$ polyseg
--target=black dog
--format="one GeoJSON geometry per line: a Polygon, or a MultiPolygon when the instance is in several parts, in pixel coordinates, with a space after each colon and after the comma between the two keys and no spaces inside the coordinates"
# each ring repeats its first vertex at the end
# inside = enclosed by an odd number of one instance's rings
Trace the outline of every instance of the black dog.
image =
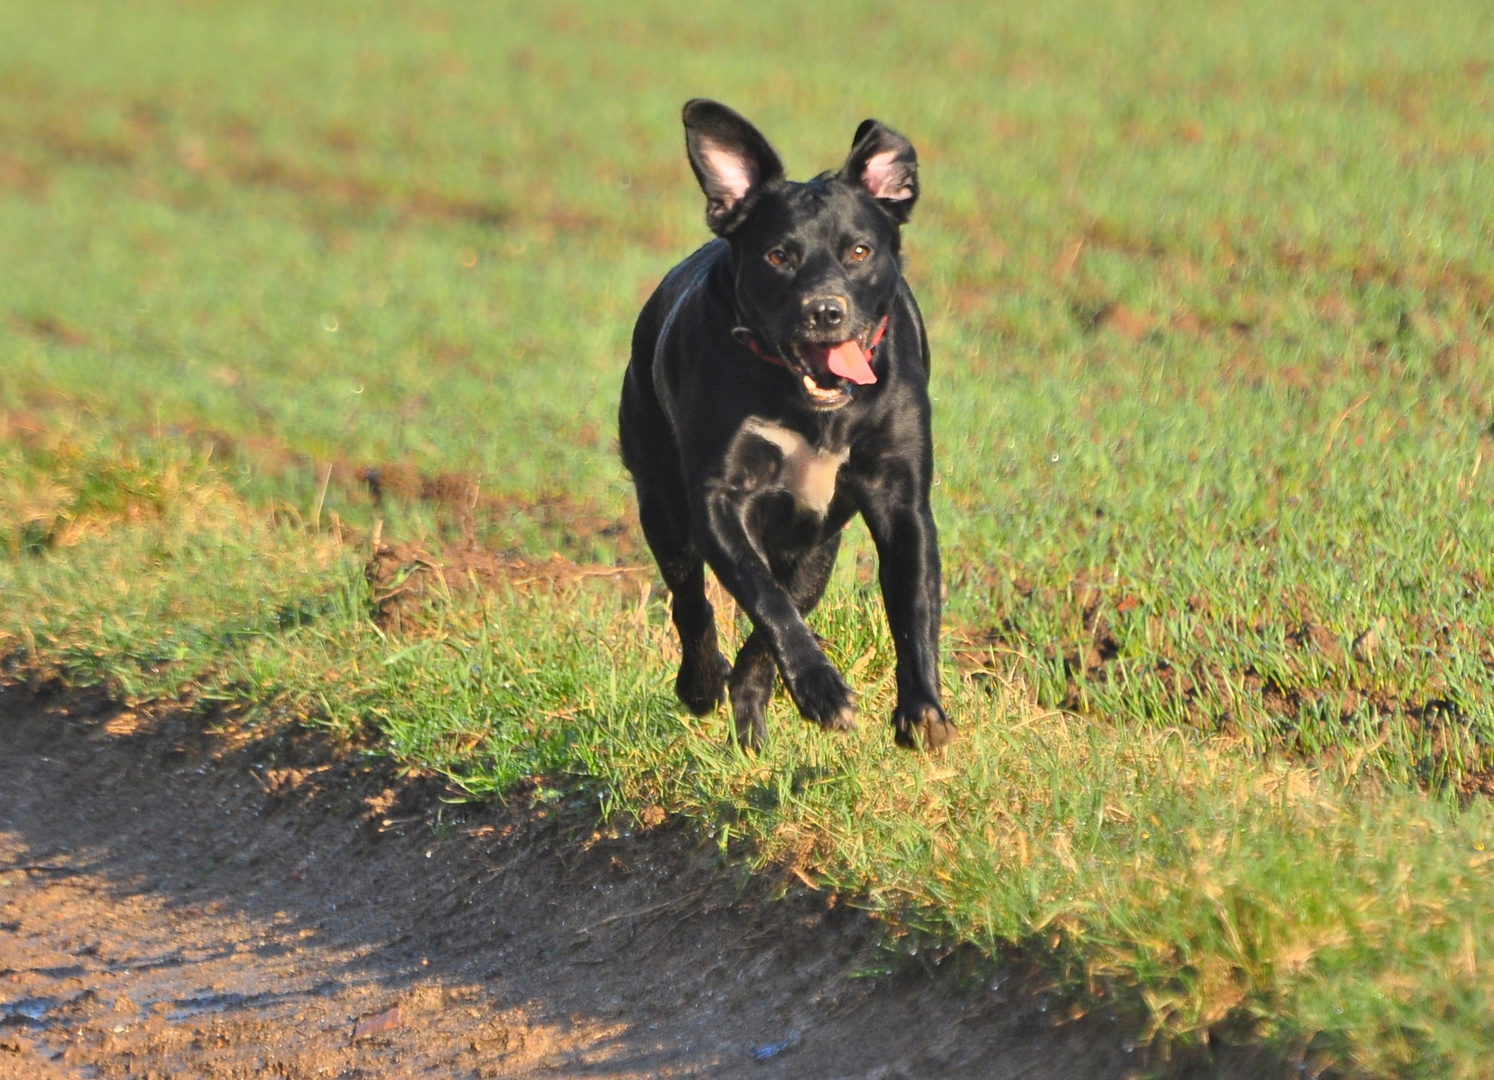
{"type": "Polygon", "coordinates": [[[956,734],[942,707],[938,663],[942,573],[929,498],[932,470],[927,341],[919,310],[900,270],[900,231],[918,196],[916,153],[908,140],[871,119],[859,125],[845,166],[804,183],[788,182],[774,149],[747,120],[719,103],[694,99],[683,108],[688,157],[707,199],[706,223],[719,236],[673,269],[645,305],[636,324],[620,407],[620,450],[635,483],[643,530],[669,588],[683,655],[676,683],[678,697],[698,716],[718,706],[728,685],[738,740],[749,749],[762,746],[775,665],[802,715],[830,730],[854,727],[855,697],[803,620],[825,591],[845,524],[860,511],[878,548],[881,587],[897,654],[896,740],[902,746],[940,747],[956,734]],[[719,652],[713,611],[704,593],[703,559],[751,618],[754,629],[732,666],[719,652]]]}

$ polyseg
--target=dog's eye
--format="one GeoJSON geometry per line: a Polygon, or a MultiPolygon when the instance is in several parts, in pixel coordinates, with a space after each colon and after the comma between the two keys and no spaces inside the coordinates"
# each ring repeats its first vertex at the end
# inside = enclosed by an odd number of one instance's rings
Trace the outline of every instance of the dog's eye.
{"type": "Polygon", "coordinates": [[[849,256],[849,261],[854,262],[859,262],[864,261],[872,255],[872,249],[864,244],[857,244],[852,249],[849,256]]]}
{"type": "Polygon", "coordinates": [[[775,267],[783,267],[789,260],[787,253],[781,249],[773,249],[767,253],[765,257],[769,264],[775,267]]]}

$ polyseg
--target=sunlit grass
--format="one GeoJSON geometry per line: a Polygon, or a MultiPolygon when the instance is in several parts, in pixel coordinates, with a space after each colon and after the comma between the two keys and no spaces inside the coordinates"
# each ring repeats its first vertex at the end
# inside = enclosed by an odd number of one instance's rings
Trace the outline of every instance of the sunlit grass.
{"type": "Polygon", "coordinates": [[[771,710],[772,744],[755,758],[729,744],[727,716],[687,717],[672,698],[672,642],[661,605],[604,578],[562,586],[504,586],[447,601],[434,596],[415,634],[391,635],[373,625],[356,564],[333,544],[275,526],[232,502],[163,531],[159,523],[124,523],[59,552],[5,563],[0,585],[21,606],[0,619],[0,651],[27,672],[51,668],[145,698],[181,694],[294,716],[385,747],[412,765],[444,772],[475,795],[502,795],[520,781],[541,777],[547,789],[620,824],[684,814],[727,855],[881,912],[895,938],[916,951],[967,941],[1000,958],[1015,949],[1048,968],[1070,1013],[1100,1006],[1142,1007],[1152,1026],[1135,1037],[1198,1040],[1211,1031],[1266,1040],[1309,1063],[1352,1065],[1373,1074],[1476,1076],[1490,1032],[1489,906],[1494,900],[1494,813],[1483,798],[1467,803],[1387,781],[1362,752],[1314,769],[1182,726],[1093,721],[1035,705],[1020,681],[946,672],[963,738],[928,761],[894,749],[890,734],[892,654],[875,594],[848,568],[838,576],[816,621],[863,695],[863,727],[840,739],[806,726],[781,698],[771,710]],[[90,585],[98,574],[130,574],[129,588],[90,585]],[[255,577],[270,559],[279,573],[255,577]]]}

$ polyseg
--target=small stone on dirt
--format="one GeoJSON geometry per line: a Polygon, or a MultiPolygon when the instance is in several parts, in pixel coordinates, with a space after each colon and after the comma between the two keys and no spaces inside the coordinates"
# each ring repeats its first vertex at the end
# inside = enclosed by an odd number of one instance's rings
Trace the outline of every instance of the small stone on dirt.
{"type": "Polygon", "coordinates": [[[798,1045],[801,1040],[801,1034],[795,1030],[789,1032],[785,1038],[775,1042],[752,1048],[752,1055],[754,1059],[760,1062],[766,1061],[798,1045]]]}
{"type": "Polygon", "coordinates": [[[1378,651],[1387,625],[1385,617],[1378,617],[1372,626],[1356,637],[1352,645],[1352,653],[1355,659],[1364,662],[1373,659],[1378,651]]]}
{"type": "Polygon", "coordinates": [[[402,1022],[402,1014],[400,1005],[395,1005],[384,1012],[372,1017],[366,1018],[357,1025],[353,1036],[355,1040],[384,1032],[400,1026],[402,1022]]]}

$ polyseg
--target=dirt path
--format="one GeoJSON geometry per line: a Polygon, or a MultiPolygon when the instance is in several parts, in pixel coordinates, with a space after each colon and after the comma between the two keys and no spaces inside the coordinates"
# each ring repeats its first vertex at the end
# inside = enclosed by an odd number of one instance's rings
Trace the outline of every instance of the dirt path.
{"type": "Polygon", "coordinates": [[[80,696],[37,699],[14,687],[0,689],[0,1077],[469,1077],[642,1078],[649,1077],[1120,1078],[1136,1068],[1117,1022],[1097,1015],[1057,1027],[1032,987],[964,990],[952,972],[855,979],[878,955],[871,920],[806,889],[771,903],[670,825],[633,837],[594,837],[580,815],[547,816],[542,808],[465,808],[443,804],[431,782],[397,781],[387,764],[360,762],[309,735],[210,732],[187,712],[141,715],[80,696]]]}

